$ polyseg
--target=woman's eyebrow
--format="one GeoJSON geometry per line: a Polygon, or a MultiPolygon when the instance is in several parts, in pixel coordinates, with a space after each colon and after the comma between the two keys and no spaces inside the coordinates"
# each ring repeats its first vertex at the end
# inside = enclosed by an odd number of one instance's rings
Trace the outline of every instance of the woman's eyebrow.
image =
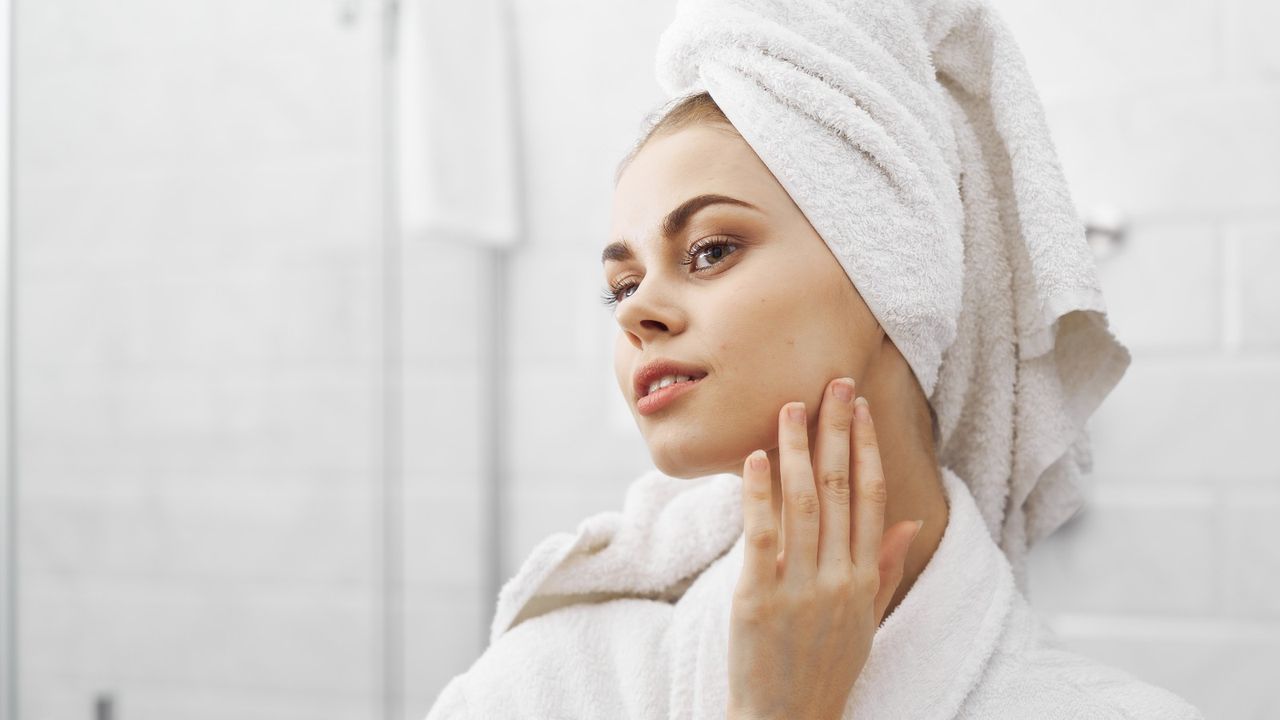
{"type": "MultiPolygon", "coordinates": [[[[748,202],[720,194],[702,194],[686,200],[668,213],[662,223],[662,239],[668,242],[681,232],[696,213],[709,206],[719,204],[735,205],[760,211],[758,207],[748,202]]],[[[601,258],[602,265],[610,261],[625,261],[634,257],[634,252],[624,239],[610,243],[604,248],[601,258]]]]}

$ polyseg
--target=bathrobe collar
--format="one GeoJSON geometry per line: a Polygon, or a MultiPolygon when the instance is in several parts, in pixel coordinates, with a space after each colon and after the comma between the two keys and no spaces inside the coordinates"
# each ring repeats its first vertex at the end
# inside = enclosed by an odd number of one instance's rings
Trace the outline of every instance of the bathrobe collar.
{"type": "MultiPolygon", "coordinates": [[[[670,478],[654,470],[638,478],[628,489],[623,512],[603,512],[581,521],[575,533],[560,532],[543,540],[501,591],[491,629],[491,643],[518,623],[566,604],[612,597],[644,597],[674,601],[693,579],[722,557],[715,570],[730,573],[719,611],[710,616],[726,627],[732,589],[741,570],[743,552],[740,477],[728,473],[692,480],[670,478]]],[[[949,520],[938,548],[903,600],[877,629],[871,652],[850,695],[854,718],[953,717],[977,683],[1002,634],[1017,594],[1009,562],[991,537],[968,488],[948,467],[941,473],[949,507],[949,520]]]]}
{"type": "Polygon", "coordinates": [[[622,512],[607,511],[582,519],[574,533],[560,532],[548,536],[536,546],[517,573],[501,588],[490,634],[490,643],[522,621],[576,601],[576,596],[612,595],[669,599],[717,558],[725,554],[742,534],[741,477],[726,473],[691,479],[671,478],[654,469],[644,474],[628,487],[622,512]]]}
{"type": "Polygon", "coordinates": [[[966,484],[947,467],[941,474],[949,508],[948,524],[935,552],[899,605],[884,619],[873,640],[872,650],[851,694],[853,718],[950,718],[959,714],[966,697],[977,684],[1005,629],[1018,595],[1011,566],[990,533],[966,484]]]}

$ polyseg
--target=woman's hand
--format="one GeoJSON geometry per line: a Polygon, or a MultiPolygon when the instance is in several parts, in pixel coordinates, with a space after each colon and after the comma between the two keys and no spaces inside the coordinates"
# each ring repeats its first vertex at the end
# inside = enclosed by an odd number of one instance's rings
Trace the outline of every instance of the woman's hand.
{"type": "Polygon", "coordinates": [[[779,415],[779,454],[783,494],[782,521],[785,536],[774,526],[771,478],[767,455],[759,449],[746,459],[743,475],[744,567],[733,597],[728,658],[729,686],[728,718],[831,720],[841,718],[851,690],[868,657],[874,634],[901,580],[908,547],[918,531],[916,521],[902,521],[882,535],[887,492],[871,418],[863,397],[853,403],[853,381],[844,377],[829,384],[821,406],[815,453],[810,458],[804,405],[800,401],[786,404],[779,415]],[[850,454],[855,481],[851,500],[850,454]]]}

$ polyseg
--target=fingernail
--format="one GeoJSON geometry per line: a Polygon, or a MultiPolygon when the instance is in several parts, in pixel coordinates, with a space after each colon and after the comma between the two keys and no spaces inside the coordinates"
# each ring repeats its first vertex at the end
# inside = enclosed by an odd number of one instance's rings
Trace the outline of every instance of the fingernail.
{"type": "Polygon", "coordinates": [[[791,420],[802,425],[805,421],[806,417],[805,409],[803,403],[797,403],[790,406],[788,410],[788,414],[791,420]]]}
{"type": "Polygon", "coordinates": [[[922,528],[924,520],[917,520],[917,527],[915,531],[912,536],[911,541],[913,541],[920,532],[922,528]]]}
{"type": "Polygon", "coordinates": [[[855,402],[855,413],[859,419],[865,421],[870,419],[869,412],[869,406],[865,396],[859,396],[855,402]]]}
{"type": "Polygon", "coordinates": [[[848,402],[852,399],[853,391],[853,383],[852,379],[844,378],[836,381],[833,388],[833,392],[836,397],[843,402],[848,402]]]}

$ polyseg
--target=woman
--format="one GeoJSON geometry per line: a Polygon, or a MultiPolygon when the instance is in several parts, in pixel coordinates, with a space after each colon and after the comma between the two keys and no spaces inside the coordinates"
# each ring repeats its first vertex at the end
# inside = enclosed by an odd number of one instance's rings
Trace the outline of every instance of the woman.
{"type": "Polygon", "coordinates": [[[873,627],[901,601],[939,543],[949,515],[936,460],[929,407],[909,367],[801,211],[706,93],[702,92],[669,113],[622,172],[614,197],[614,235],[646,239],[609,247],[604,254],[609,303],[614,305],[619,326],[614,369],[660,472],[684,479],[718,473],[739,473],[742,477],[746,568],[764,571],[743,574],[734,608],[739,633],[730,635],[730,717],[837,717],[870,646],[873,627]],[[822,701],[825,679],[842,686],[826,708],[779,706],[780,713],[751,707],[771,698],[822,701]],[[797,602],[786,617],[781,606],[766,615],[760,604],[786,586],[792,581],[797,602]],[[850,583],[855,565],[887,576],[868,578],[880,592],[850,583]],[[742,458],[743,448],[769,448],[759,471],[742,458]],[[812,603],[824,579],[839,584],[829,604],[812,603]],[[849,622],[870,620],[874,597],[875,622],[843,628],[827,621],[839,613],[849,622]],[[877,407],[875,423],[855,421],[855,408],[877,407]],[[690,378],[650,393],[652,384],[669,374],[690,378]],[[864,557],[856,557],[850,528],[863,532],[864,557]],[[881,562],[879,527],[893,524],[881,562]],[[770,666],[788,665],[807,674],[771,674],[770,666]],[[852,467],[859,469],[857,502],[851,502],[852,467]],[[882,508],[885,476],[894,478],[887,507],[882,508]],[[650,228],[663,228],[668,235],[657,238],[650,228]],[[851,505],[862,513],[851,522],[851,505]]]}
{"type": "Polygon", "coordinates": [[[1091,263],[1020,60],[994,16],[977,1],[884,0],[836,7],[822,3],[684,2],[659,45],[659,79],[676,98],[619,168],[603,271],[618,326],[614,372],[658,468],[631,484],[622,513],[603,513],[542,541],[501,592],[486,653],[445,688],[427,718],[492,717],[868,718],[1117,717],[1199,718],[1197,710],[1167,691],[1063,650],[1026,603],[1021,565],[1028,546],[1060,525],[1080,503],[1068,490],[1083,466],[1083,422],[1123,373],[1129,357],[1108,331],[1091,263]]]}

